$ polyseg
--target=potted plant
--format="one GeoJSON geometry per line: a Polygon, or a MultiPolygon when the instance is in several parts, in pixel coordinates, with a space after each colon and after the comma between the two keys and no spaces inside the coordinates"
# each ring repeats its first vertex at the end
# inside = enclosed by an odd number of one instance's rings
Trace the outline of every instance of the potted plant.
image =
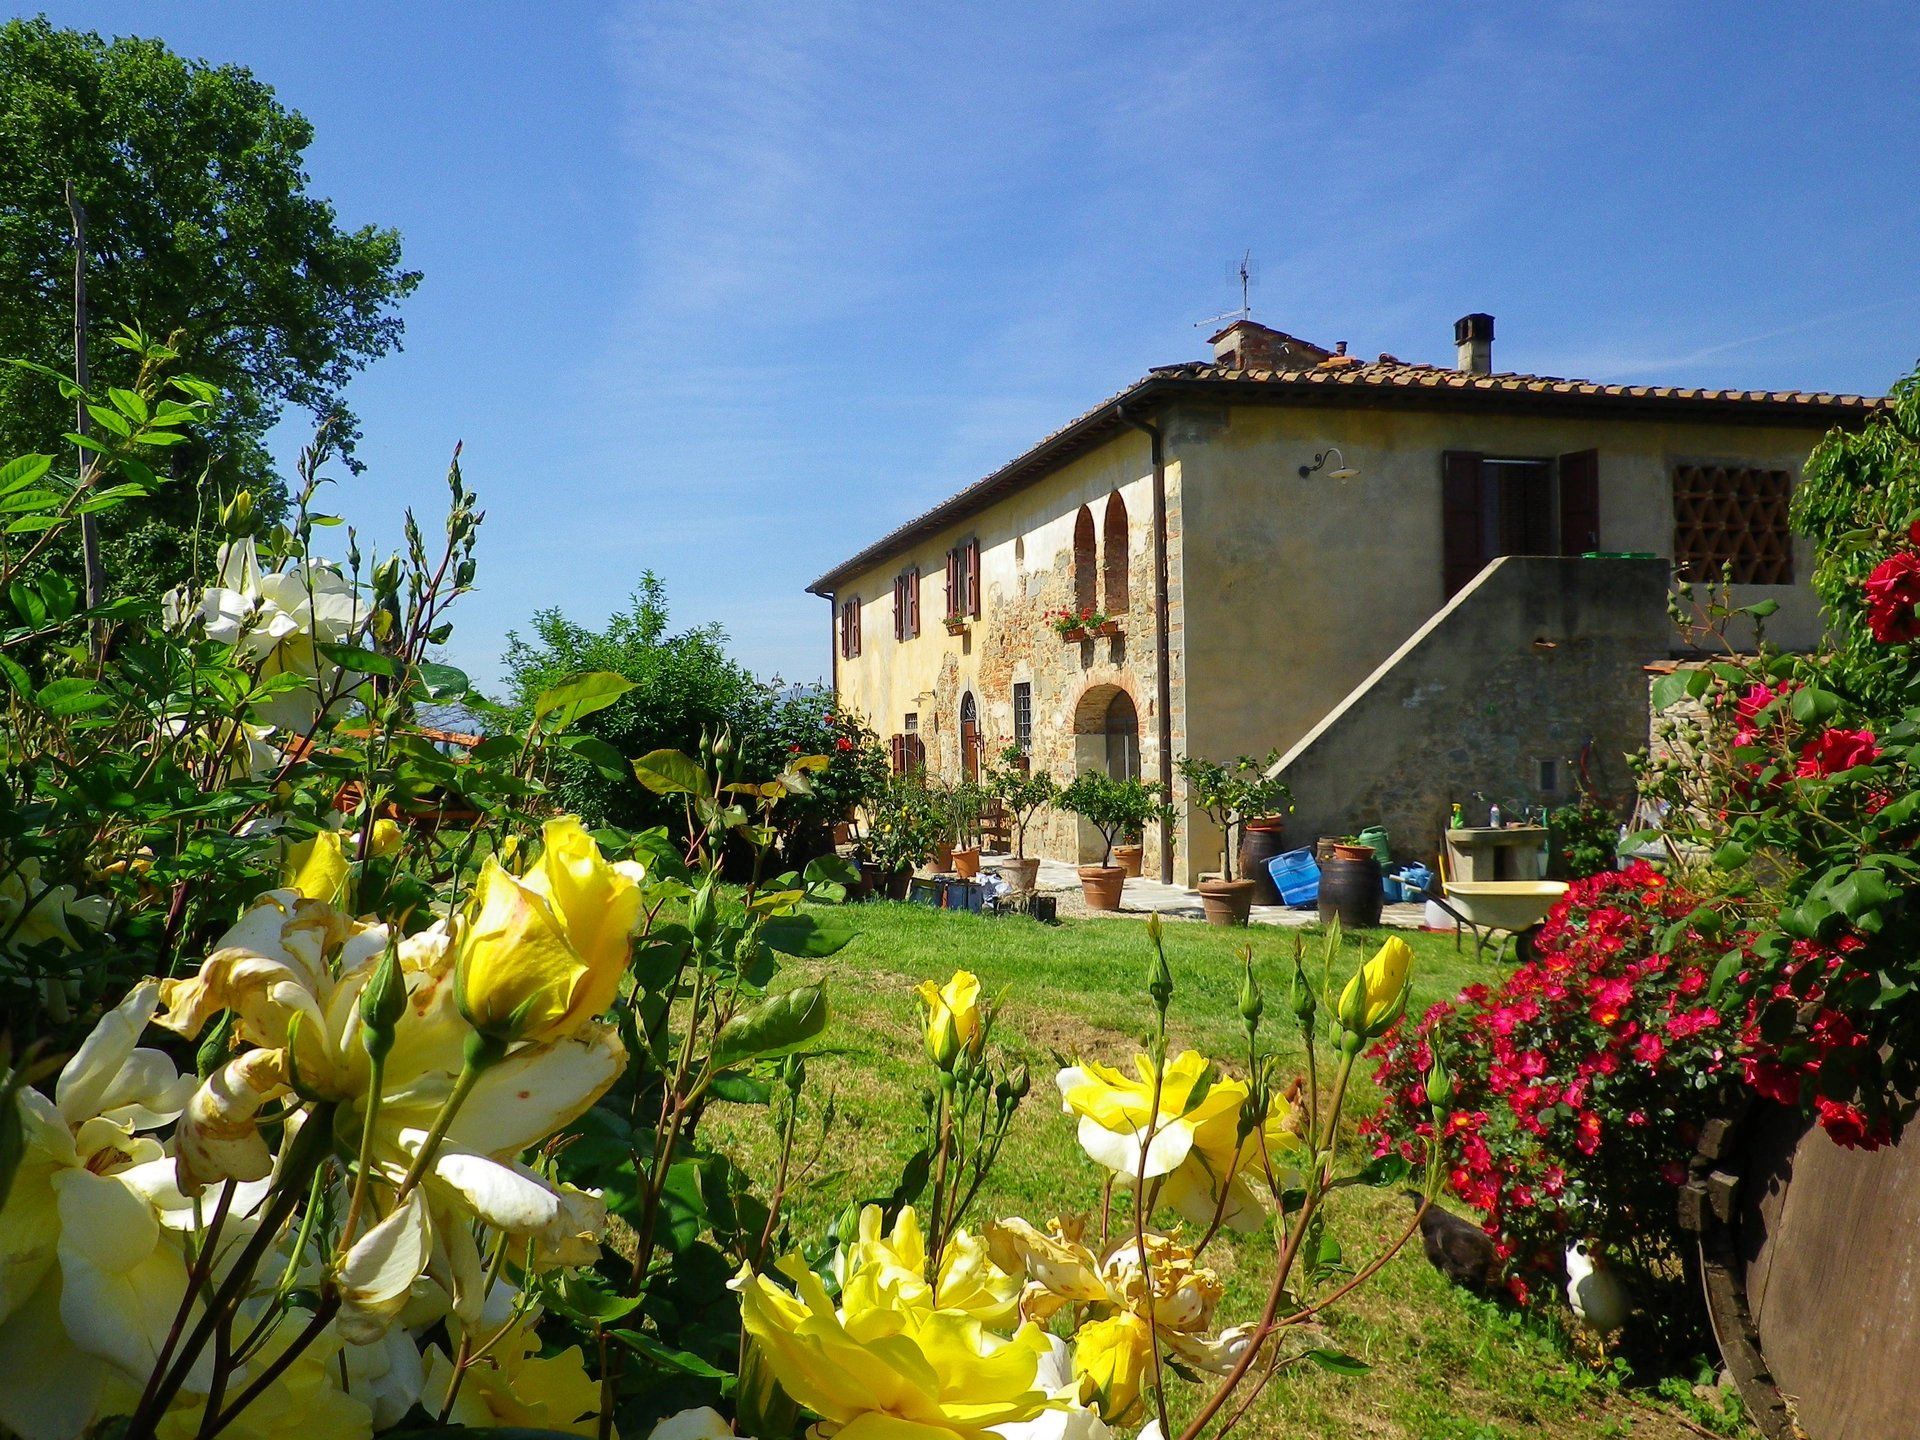
{"type": "Polygon", "coordinates": [[[1220,925],[1245,924],[1249,917],[1255,889],[1252,879],[1233,875],[1238,835],[1249,816],[1269,816],[1291,808],[1291,796],[1285,782],[1268,775],[1265,765],[1251,756],[1240,756],[1231,766],[1195,756],[1185,756],[1177,763],[1190,800],[1220,828],[1224,843],[1220,878],[1203,880],[1198,887],[1207,921],[1220,925]]]}
{"type": "Polygon", "coordinates": [[[1095,607],[1090,606],[1077,609],[1063,609],[1050,615],[1048,621],[1064,641],[1077,642],[1103,635],[1115,634],[1118,630],[1117,622],[1095,607]]]}
{"type": "Polygon", "coordinates": [[[1114,858],[1130,879],[1142,876],[1144,857],[1143,832],[1137,829],[1129,832],[1126,840],[1114,846],[1114,858]]]}
{"type": "Polygon", "coordinates": [[[1104,841],[1103,859],[1099,865],[1078,867],[1084,895],[1090,910],[1118,910],[1127,872],[1112,861],[1116,837],[1140,829],[1160,812],[1159,785],[1134,779],[1118,780],[1101,771],[1087,771],[1078,776],[1060,795],[1059,805],[1092,823],[1104,841]]]}
{"type": "Polygon", "coordinates": [[[1005,810],[1014,854],[998,864],[999,871],[1006,880],[1011,894],[1021,896],[1033,893],[1040,860],[1027,857],[1024,846],[1027,829],[1040,808],[1059,802],[1061,790],[1051,773],[1046,771],[1029,772],[1027,758],[1017,746],[1008,746],[1000,754],[1000,766],[988,772],[988,789],[1005,810]]]}
{"type": "Polygon", "coordinates": [[[947,821],[953,844],[950,862],[955,875],[970,879],[978,876],[980,869],[979,829],[986,795],[979,783],[964,780],[950,789],[947,795],[947,821]]]}
{"type": "Polygon", "coordinates": [[[970,617],[961,611],[947,615],[944,619],[944,625],[949,634],[957,636],[964,633],[969,627],[970,617]]]}
{"type": "Polygon", "coordinates": [[[928,859],[943,833],[943,824],[924,785],[915,777],[904,777],[890,782],[873,801],[873,813],[865,843],[868,858],[863,863],[874,866],[876,891],[896,900],[905,900],[913,871],[928,859]]]}

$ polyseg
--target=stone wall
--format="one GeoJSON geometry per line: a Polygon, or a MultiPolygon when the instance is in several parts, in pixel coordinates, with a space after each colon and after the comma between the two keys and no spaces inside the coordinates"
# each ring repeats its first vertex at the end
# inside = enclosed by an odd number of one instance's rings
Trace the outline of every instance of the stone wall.
{"type": "Polygon", "coordinates": [[[1485,802],[1470,799],[1480,791],[1513,815],[1519,807],[1566,803],[1572,796],[1576,761],[1591,742],[1594,778],[1611,804],[1625,804],[1634,789],[1626,756],[1646,747],[1649,726],[1646,664],[1667,654],[1673,638],[1667,613],[1668,565],[1657,560],[1508,557],[1491,564],[1288,752],[1276,768],[1294,790],[1295,812],[1289,828],[1296,844],[1377,824],[1387,826],[1396,856],[1432,861],[1451,802],[1463,803],[1471,823],[1485,823],[1485,802]]]}

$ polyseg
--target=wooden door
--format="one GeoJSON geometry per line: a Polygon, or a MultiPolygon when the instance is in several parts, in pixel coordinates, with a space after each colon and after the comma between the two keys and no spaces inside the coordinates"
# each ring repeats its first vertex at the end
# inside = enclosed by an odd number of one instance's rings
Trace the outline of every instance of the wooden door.
{"type": "Polygon", "coordinates": [[[962,696],[959,731],[961,765],[963,777],[969,782],[978,782],[980,770],[980,737],[976,702],[973,694],[969,691],[962,696]]]}

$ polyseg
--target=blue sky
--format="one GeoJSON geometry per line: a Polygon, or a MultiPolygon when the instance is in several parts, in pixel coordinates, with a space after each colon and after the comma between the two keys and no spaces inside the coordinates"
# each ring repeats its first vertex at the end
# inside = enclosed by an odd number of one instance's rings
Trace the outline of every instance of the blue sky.
{"type": "Polygon", "coordinates": [[[406,346],[355,381],[368,472],[341,484],[336,504],[374,540],[395,541],[404,505],[435,515],[454,439],[486,510],[479,592],[462,604],[450,657],[490,681],[505,634],[545,603],[597,623],[650,567],[665,578],[677,622],[721,621],[744,662],[797,681],[828,666],[828,610],[802,587],[839,558],[1000,463],[1151,366],[1203,355],[1206,318],[1239,303],[1230,266],[1253,250],[1255,318],[1360,353],[1447,362],[1453,318],[1472,309],[1496,314],[1498,366],[1610,380],[1881,391],[1920,356],[1920,13],[1908,5],[1312,4],[766,4],[106,3],[50,5],[58,22],[159,36],[185,54],[248,65],[318,127],[309,171],[346,222],[397,225],[425,282],[405,308],[406,346]]]}

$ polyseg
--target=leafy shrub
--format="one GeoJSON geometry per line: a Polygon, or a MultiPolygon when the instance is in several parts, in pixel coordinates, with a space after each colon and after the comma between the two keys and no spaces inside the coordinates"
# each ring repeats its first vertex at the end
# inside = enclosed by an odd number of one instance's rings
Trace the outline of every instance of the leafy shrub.
{"type": "Polygon", "coordinates": [[[1737,1028],[1707,997],[1711,977],[1726,948],[1685,927],[1695,901],[1645,863],[1578,881],[1555,907],[1536,941],[1534,958],[1497,987],[1473,986],[1392,1033],[1374,1052],[1386,1103],[1364,1127],[1381,1155],[1397,1153],[1417,1164],[1436,1154],[1452,1192],[1479,1211],[1515,1271],[1515,1291],[1524,1295],[1528,1277],[1553,1269],[1571,1239],[1592,1239],[1611,1252],[1655,1261],[1671,1257],[1677,1228],[1676,1197],[1703,1122],[1717,1105],[1737,1028]],[[1437,1060],[1453,1080],[1446,1115],[1429,1114],[1426,1078],[1437,1060]]]}
{"type": "Polygon", "coordinates": [[[630,683],[614,703],[583,719],[576,730],[610,749],[556,751],[549,783],[557,804],[594,824],[639,829],[661,826],[683,840],[689,831],[684,804],[635,784],[623,764],[658,748],[689,753],[724,733],[751,775],[777,774],[794,755],[824,755],[830,763],[779,812],[776,852],[793,865],[826,851],[828,828],[867,798],[886,773],[886,757],[869,725],[816,690],[759,681],[726,654],[724,631],[712,624],[672,632],[663,583],[648,571],[628,605],[597,632],[570,620],[556,607],[535,614],[531,640],[512,633],[503,659],[513,718],[524,724],[538,696],[571,674],[608,672],[630,683]]]}

